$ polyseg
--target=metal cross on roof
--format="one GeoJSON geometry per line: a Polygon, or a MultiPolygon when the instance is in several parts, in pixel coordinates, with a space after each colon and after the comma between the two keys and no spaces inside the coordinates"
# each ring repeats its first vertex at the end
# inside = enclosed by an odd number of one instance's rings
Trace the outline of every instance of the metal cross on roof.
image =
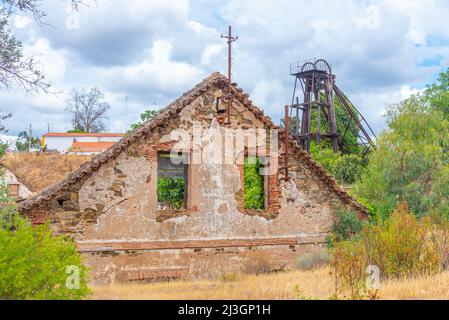
{"type": "Polygon", "coordinates": [[[228,103],[227,108],[227,124],[230,124],[231,120],[230,119],[230,112],[232,100],[231,90],[232,80],[232,43],[238,40],[238,36],[233,37],[232,34],[232,28],[230,25],[228,28],[228,35],[226,36],[222,34],[221,37],[223,39],[227,39],[228,49],[228,93],[226,97],[227,103],[228,103]]]}

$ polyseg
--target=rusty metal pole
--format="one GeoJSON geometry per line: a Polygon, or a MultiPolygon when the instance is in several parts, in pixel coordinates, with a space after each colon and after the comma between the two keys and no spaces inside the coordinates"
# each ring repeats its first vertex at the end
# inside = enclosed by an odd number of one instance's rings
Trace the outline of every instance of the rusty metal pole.
{"type": "Polygon", "coordinates": [[[231,105],[232,99],[231,94],[232,74],[232,28],[230,25],[228,28],[228,92],[229,98],[228,96],[227,113],[227,123],[230,124],[231,122],[230,114],[231,110],[231,105]]]}
{"type": "Polygon", "coordinates": [[[228,93],[226,97],[227,101],[227,124],[230,124],[231,120],[231,110],[232,100],[233,98],[231,93],[232,85],[232,43],[238,40],[238,36],[234,37],[232,35],[232,28],[230,25],[228,28],[228,34],[227,36],[221,35],[221,38],[227,39],[228,49],[228,93]]]}
{"type": "Polygon", "coordinates": [[[285,181],[289,181],[288,163],[289,153],[289,128],[290,124],[289,113],[289,107],[287,104],[285,107],[285,146],[284,148],[285,154],[284,158],[285,157],[284,161],[285,167],[285,181]]]}

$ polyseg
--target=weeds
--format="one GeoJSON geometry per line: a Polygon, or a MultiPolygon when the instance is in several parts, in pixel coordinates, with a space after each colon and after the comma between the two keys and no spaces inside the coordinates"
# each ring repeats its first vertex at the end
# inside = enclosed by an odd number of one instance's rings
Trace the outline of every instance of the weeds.
{"type": "Polygon", "coordinates": [[[380,272],[379,279],[401,279],[434,274],[446,269],[449,262],[449,222],[443,221],[437,225],[429,218],[418,219],[409,210],[406,204],[400,204],[390,218],[376,224],[366,225],[358,237],[334,243],[330,250],[331,256],[331,271],[334,278],[334,286],[335,290],[333,298],[337,299],[342,296],[352,299],[379,299],[378,290],[368,290],[366,280],[366,267],[371,266],[376,266],[380,272]]]}
{"type": "Polygon", "coordinates": [[[243,269],[243,273],[248,274],[253,274],[257,275],[269,273],[275,269],[274,264],[273,258],[269,254],[261,252],[256,252],[247,258],[244,265],[243,269]]]}
{"type": "Polygon", "coordinates": [[[299,258],[296,264],[296,269],[301,270],[311,270],[320,268],[328,264],[330,259],[329,260],[329,255],[326,250],[322,250],[318,251],[305,254],[299,258]]]}

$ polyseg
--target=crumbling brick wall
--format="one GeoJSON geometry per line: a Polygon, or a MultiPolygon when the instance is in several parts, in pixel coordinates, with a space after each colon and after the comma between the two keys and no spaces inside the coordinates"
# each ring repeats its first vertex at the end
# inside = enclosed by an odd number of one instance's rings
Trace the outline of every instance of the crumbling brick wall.
{"type": "MultiPolygon", "coordinates": [[[[303,153],[297,152],[292,143],[289,161],[290,180],[286,181],[282,170],[283,160],[282,139],[278,173],[268,177],[268,205],[266,211],[244,210],[242,203],[242,166],[237,164],[190,164],[187,208],[178,212],[158,212],[157,207],[157,152],[171,149],[178,142],[171,132],[181,129],[189,129],[194,125],[200,125],[206,133],[201,143],[206,145],[210,142],[207,135],[216,130],[220,131],[229,126],[223,124],[223,93],[221,87],[212,87],[194,100],[170,121],[156,127],[129,146],[125,151],[101,166],[89,177],[72,184],[57,196],[25,212],[35,224],[50,219],[54,233],[72,235],[79,245],[97,281],[128,280],[142,280],[146,278],[201,277],[214,275],[225,266],[234,266],[244,263],[245,257],[255,250],[261,250],[270,254],[282,264],[292,265],[299,255],[322,245],[332,223],[336,208],[348,205],[316,168],[306,161],[303,153]]],[[[243,103],[236,98],[233,102],[231,128],[267,128],[243,103]]]]}

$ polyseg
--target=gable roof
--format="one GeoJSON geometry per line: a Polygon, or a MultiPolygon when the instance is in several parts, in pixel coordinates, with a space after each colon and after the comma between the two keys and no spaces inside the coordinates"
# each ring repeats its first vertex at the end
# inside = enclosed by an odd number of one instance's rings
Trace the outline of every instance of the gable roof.
{"type": "MultiPolygon", "coordinates": [[[[50,200],[62,191],[66,191],[70,186],[85,178],[87,178],[94,172],[111,159],[115,158],[130,145],[151,130],[159,126],[179,113],[183,108],[191,103],[195,99],[213,87],[218,86],[226,90],[227,82],[227,77],[216,71],[202,81],[159,112],[157,116],[152,119],[146,121],[129,135],[123,138],[106,151],[98,155],[75,171],[69,174],[66,178],[55,185],[45,190],[39,194],[18,204],[19,210],[28,210],[44,202],[50,200]]],[[[301,158],[308,167],[318,174],[319,177],[332,189],[337,193],[344,202],[360,212],[367,214],[367,209],[341,188],[332,176],[318,164],[301,148],[297,142],[292,139],[291,140],[294,145],[294,150],[301,158]]],[[[256,118],[263,123],[266,127],[279,129],[280,136],[285,134],[283,130],[274,124],[270,118],[264,115],[264,112],[253,104],[249,97],[250,96],[234,83],[231,88],[233,96],[249,110],[253,113],[256,118]]]]}

